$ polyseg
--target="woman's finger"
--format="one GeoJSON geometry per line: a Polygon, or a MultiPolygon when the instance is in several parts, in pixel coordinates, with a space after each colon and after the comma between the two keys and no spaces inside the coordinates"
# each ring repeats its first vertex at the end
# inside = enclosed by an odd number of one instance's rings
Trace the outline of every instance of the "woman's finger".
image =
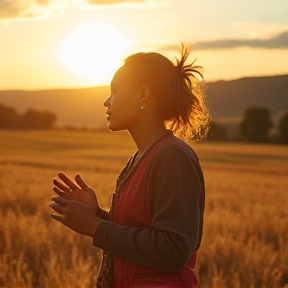
{"type": "Polygon", "coordinates": [[[50,205],[51,209],[58,213],[58,214],[63,215],[64,215],[65,209],[64,207],[54,202],[51,202],[50,205]]]}
{"type": "Polygon", "coordinates": [[[64,217],[60,215],[52,214],[51,213],[51,217],[56,220],[62,223],[63,223],[64,219],[64,217]]]}
{"type": "Polygon", "coordinates": [[[71,189],[69,187],[63,184],[55,179],[53,179],[53,184],[59,188],[60,189],[64,191],[68,191],[71,189]]]}
{"type": "Polygon", "coordinates": [[[58,176],[70,189],[79,189],[79,187],[70,179],[64,174],[64,173],[60,172],[59,171],[58,176]]]}
{"type": "Polygon", "coordinates": [[[62,197],[52,197],[52,201],[53,201],[60,205],[61,206],[66,207],[68,204],[70,200],[66,199],[62,197]]]}
{"type": "Polygon", "coordinates": [[[75,180],[78,185],[83,189],[89,188],[89,187],[83,179],[78,173],[75,177],[75,180]]]}
{"type": "Polygon", "coordinates": [[[70,199],[70,195],[68,193],[64,192],[57,187],[54,187],[53,190],[55,193],[61,197],[63,197],[67,199],[70,199]]]}

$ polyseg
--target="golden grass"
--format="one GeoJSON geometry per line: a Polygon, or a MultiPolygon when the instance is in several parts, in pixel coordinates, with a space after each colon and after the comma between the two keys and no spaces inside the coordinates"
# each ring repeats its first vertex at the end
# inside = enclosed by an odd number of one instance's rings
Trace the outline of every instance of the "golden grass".
{"type": "MultiPolygon", "coordinates": [[[[74,233],[50,218],[51,211],[48,207],[52,193],[52,180],[58,171],[63,171],[72,176],[78,172],[97,192],[102,206],[109,208],[110,197],[114,190],[116,177],[128,158],[134,152],[135,147],[130,137],[125,133],[49,131],[0,131],[0,287],[18,288],[45,287],[81,288],[94,287],[100,259],[100,250],[91,246],[91,239],[74,233]]],[[[275,269],[288,266],[288,146],[207,143],[193,145],[199,156],[205,175],[207,192],[203,241],[198,256],[198,271],[201,287],[250,287],[272,287],[275,269]]]]}

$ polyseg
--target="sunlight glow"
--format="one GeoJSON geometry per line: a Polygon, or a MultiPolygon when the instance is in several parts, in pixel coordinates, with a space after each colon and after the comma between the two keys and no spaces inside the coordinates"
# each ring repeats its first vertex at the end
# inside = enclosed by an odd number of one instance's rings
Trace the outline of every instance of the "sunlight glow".
{"type": "Polygon", "coordinates": [[[129,38],[120,32],[117,28],[107,24],[95,22],[90,22],[79,26],[69,34],[64,39],[60,46],[59,53],[59,59],[67,68],[71,73],[75,74],[84,81],[86,85],[101,85],[110,83],[111,78],[117,69],[121,65],[121,61],[128,55],[131,42],[129,38]]]}

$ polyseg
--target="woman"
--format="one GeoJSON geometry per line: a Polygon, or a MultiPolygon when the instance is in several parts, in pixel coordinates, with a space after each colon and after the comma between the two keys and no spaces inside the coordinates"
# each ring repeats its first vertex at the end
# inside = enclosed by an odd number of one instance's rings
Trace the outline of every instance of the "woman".
{"type": "Polygon", "coordinates": [[[57,174],[62,181],[54,180],[54,191],[61,197],[53,197],[51,207],[56,213],[51,216],[76,232],[93,237],[93,245],[102,249],[104,253],[101,269],[98,276],[98,287],[179,287],[188,288],[197,286],[197,279],[195,274],[196,252],[200,245],[202,233],[205,192],[202,171],[196,154],[187,143],[174,135],[176,134],[191,140],[201,140],[207,133],[209,114],[203,99],[203,77],[199,71],[202,67],[185,64],[190,51],[182,45],[181,59],[174,64],[161,54],[155,53],[137,53],[127,58],[124,65],[116,72],[111,83],[111,93],[104,103],[107,110],[108,128],[113,131],[128,130],[139,149],[129,160],[117,179],[116,190],[113,196],[110,212],[103,210],[99,205],[95,193],[83,180],[80,175],[75,175],[75,183],[62,173],[57,174]],[[165,128],[169,124],[170,131],[165,128]]]}

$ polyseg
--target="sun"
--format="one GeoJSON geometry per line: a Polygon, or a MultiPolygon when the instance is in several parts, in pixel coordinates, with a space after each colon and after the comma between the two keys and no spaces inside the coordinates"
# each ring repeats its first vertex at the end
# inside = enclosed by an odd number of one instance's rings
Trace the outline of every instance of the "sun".
{"type": "Polygon", "coordinates": [[[129,51],[131,43],[130,39],[119,31],[116,27],[107,24],[95,22],[91,22],[80,25],[65,37],[60,45],[59,54],[59,58],[69,71],[79,77],[83,81],[85,85],[107,85],[110,81],[117,68],[121,65],[121,61],[126,57],[129,51]]]}

